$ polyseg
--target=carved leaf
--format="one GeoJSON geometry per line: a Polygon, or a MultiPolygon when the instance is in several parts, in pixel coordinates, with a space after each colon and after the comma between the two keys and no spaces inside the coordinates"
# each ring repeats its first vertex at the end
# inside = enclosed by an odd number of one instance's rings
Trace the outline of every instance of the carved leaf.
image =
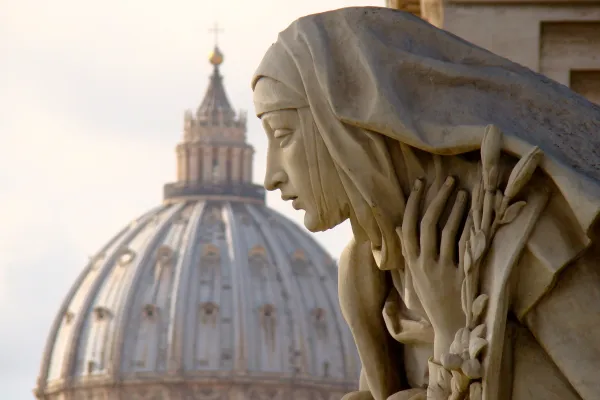
{"type": "Polygon", "coordinates": [[[481,183],[479,181],[474,187],[472,193],[472,200],[471,209],[474,210],[478,208],[479,206],[479,202],[481,194],[480,191],[481,187],[481,183]]]}
{"type": "Polygon", "coordinates": [[[427,399],[430,400],[448,400],[450,394],[450,390],[445,388],[438,384],[432,384],[434,385],[429,385],[427,389],[427,399]]]}
{"type": "Polygon", "coordinates": [[[468,284],[466,279],[464,279],[461,286],[461,305],[464,315],[468,315],[467,306],[467,284],[468,284]]]}
{"type": "Polygon", "coordinates": [[[479,354],[483,348],[487,346],[488,342],[484,339],[483,338],[475,337],[470,340],[469,347],[469,352],[470,358],[475,359],[479,354]]]}
{"type": "Polygon", "coordinates": [[[470,359],[463,362],[461,369],[466,376],[472,380],[481,378],[482,374],[480,362],[476,359],[470,359]]]}
{"type": "Polygon", "coordinates": [[[497,167],[500,157],[502,142],[502,133],[495,125],[487,125],[481,145],[481,155],[483,170],[483,176],[486,189],[494,189],[497,184],[497,180],[498,172],[497,167]]]}
{"type": "Polygon", "coordinates": [[[490,170],[485,171],[484,180],[484,187],[486,191],[495,191],[498,185],[498,176],[499,174],[497,165],[492,167],[488,169],[490,170]]]}
{"type": "Polygon", "coordinates": [[[452,393],[464,393],[468,389],[470,381],[468,377],[457,371],[452,371],[451,387],[452,393]]]}
{"type": "Polygon", "coordinates": [[[443,367],[449,370],[456,370],[460,369],[463,362],[463,359],[457,354],[448,353],[446,354],[442,354],[441,359],[441,363],[443,367]]]}
{"type": "Polygon", "coordinates": [[[463,352],[468,351],[469,345],[470,334],[470,330],[467,328],[462,328],[458,331],[461,333],[461,348],[463,352]]]}
{"type": "Polygon", "coordinates": [[[450,352],[454,354],[462,354],[463,352],[468,351],[469,334],[470,333],[468,329],[463,327],[456,332],[455,337],[450,347],[450,352]]]}
{"type": "Polygon", "coordinates": [[[480,382],[475,382],[470,385],[469,392],[469,400],[481,400],[482,398],[482,386],[480,382]]]}
{"type": "Polygon", "coordinates": [[[518,215],[522,209],[526,204],[526,202],[524,201],[520,201],[513,204],[508,207],[500,221],[500,224],[507,224],[513,221],[518,215]]]}
{"type": "Polygon", "coordinates": [[[449,351],[453,354],[461,354],[463,350],[462,350],[460,341],[458,341],[455,339],[450,346],[449,351]]]}
{"type": "Polygon", "coordinates": [[[470,341],[471,341],[475,338],[483,338],[485,334],[486,329],[486,325],[485,324],[481,324],[477,326],[471,331],[470,337],[470,341]]]}
{"type": "Polygon", "coordinates": [[[478,320],[487,305],[487,302],[489,297],[485,294],[482,294],[477,297],[473,303],[472,310],[473,320],[476,321],[478,320]]]}
{"type": "Polygon", "coordinates": [[[497,190],[495,197],[494,212],[495,210],[496,214],[499,214],[501,205],[502,204],[502,200],[504,196],[502,192],[499,190],[497,190]]]}
{"type": "Polygon", "coordinates": [[[541,157],[543,153],[538,147],[534,147],[524,156],[519,160],[511,172],[505,191],[505,196],[511,199],[518,194],[531,178],[540,161],[541,157]]]}
{"type": "Polygon", "coordinates": [[[463,263],[464,263],[463,267],[464,267],[465,274],[469,273],[472,267],[472,260],[470,248],[470,243],[468,240],[466,243],[463,263]]]}
{"type": "Polygon", "coordinates": [[[473,261],[474,262],[479,261],[485,250],[486,246],[486,238],[485,233],[480,229],[472,239],[470,243],[473,261]]]}

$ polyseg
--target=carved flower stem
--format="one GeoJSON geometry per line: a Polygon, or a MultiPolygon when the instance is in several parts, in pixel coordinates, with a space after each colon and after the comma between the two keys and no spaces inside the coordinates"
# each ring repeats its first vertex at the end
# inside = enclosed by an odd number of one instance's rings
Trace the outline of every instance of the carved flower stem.
{"type": "Polygon", "coordinates": [[[456,334],[448,353],[442,355],[442,366],[453,375],[449,386],[447,381],[439,389],[440,397],[431,397],[452,400],[464,399],[473,400],[482,400],[482,390],[483,364],[480,360],[480,351],[489,344],[485,338],[486,324],[480,322],[484,319],[488,298],[487,294],[479,294],[479,284],[480,268],[486,257],[496,233],[500,227],[513,221],[527,203],[521,200],[510,205],[512,199],[521,191],[530,180],[541,159],[542,152],[536,147],[520,159],[512,170],[504,192],[498,190],[502,134],[496,127],[490,126],[486,128],[481,148],[480,180],[473,189],[471,209],[469,217],[472,221],[472,228],[468,227],[471,221],[466,224],[468,238],[465,243],[460,262],[464,272],[464,278],[461,289],[461,302],[466,324],[456,334]]]}

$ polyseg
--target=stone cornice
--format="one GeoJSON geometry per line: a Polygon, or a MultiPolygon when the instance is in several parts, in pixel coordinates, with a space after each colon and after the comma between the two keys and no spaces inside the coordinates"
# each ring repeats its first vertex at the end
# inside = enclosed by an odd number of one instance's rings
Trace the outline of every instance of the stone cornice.
{"type": "Polygon", "coordinates": [[[201,385],[208,388],[237,386],[245,388],[254,387],[272,387],[287,388],[293,390],[308,389],[326,391],[348,391],[356,389],[356,383],[344,380],[324,380],[305,378],[307,379],[298,378],[281,374],[255,374],[248,376],[232,375],[230,371],[225,371],[221,374],[208,371],[204,373],[197,373],[174,376],[156,373],[138,374],[133,374],[122,379],[116,380],[107,376],[91,377],[85,377],[75,382],[56,381],[49,385],[42,391],[35,393],[39,399],[43,396],[54,395],[71,391],[97,389],[125,389],[135,387],[150,387],[154,385],[173,387],[188,387],[192,385],[201,385]]]}
{"type": "Polygon", "coordinates": [[[447,0],[448,4],[473,5],[544,5],[548,6],[563,5],[575,6],[586,5],[600,5],[600,0],[447,0]]]}

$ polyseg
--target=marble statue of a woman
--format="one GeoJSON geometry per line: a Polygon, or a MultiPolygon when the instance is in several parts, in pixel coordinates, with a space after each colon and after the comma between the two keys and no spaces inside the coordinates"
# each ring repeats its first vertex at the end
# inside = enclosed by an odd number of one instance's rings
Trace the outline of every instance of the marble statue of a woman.
{"type": "Polygon", "coordinates": [[[304,225],[311,231],[327,230],[350,218],[354,237],[339,259],[339,304],[353,335],[363,367],[358,391],[346,395],[344,399],[398,400],[403,399],[587,399],[600,400],[600,229],[595,222],[600,211],[600,108],[556,82],[462,40],[411,15],[395,10],[369,7],[343,9],[302,17],[281,33],[258,68],[252,82],[256,112],[261,119],[269,141],[265,188],[281,191],[282,197],[305,211],[304,225]]]}

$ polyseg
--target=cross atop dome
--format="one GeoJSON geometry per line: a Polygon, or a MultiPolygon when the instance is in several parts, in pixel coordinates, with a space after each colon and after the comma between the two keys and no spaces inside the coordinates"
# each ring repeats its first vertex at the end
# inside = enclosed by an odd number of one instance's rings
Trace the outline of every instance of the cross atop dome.
{"type": "Polygon", "coordinates": [[[223,32],[223,29],[219,28],[218,23],[215,22],[213,28],[209,29],[209,33],[214,33],[215,38],[214,42],[215,42],[214,50],[211,53],[209,59],[210,63],[216,67],[221,64],[222,64],[223,60],[223,55],[218,46],[218,35],[223,32]]]}
{"type": "Polygon", "coordinates": [[[218,34],[223,32],[223,29],[219,28],[218,24],[216,21],[215,23],[211,29],[209,29],[210,34],[211,33],[214,33],[215,37],[215,48],[218,47],[218,34]]]}

